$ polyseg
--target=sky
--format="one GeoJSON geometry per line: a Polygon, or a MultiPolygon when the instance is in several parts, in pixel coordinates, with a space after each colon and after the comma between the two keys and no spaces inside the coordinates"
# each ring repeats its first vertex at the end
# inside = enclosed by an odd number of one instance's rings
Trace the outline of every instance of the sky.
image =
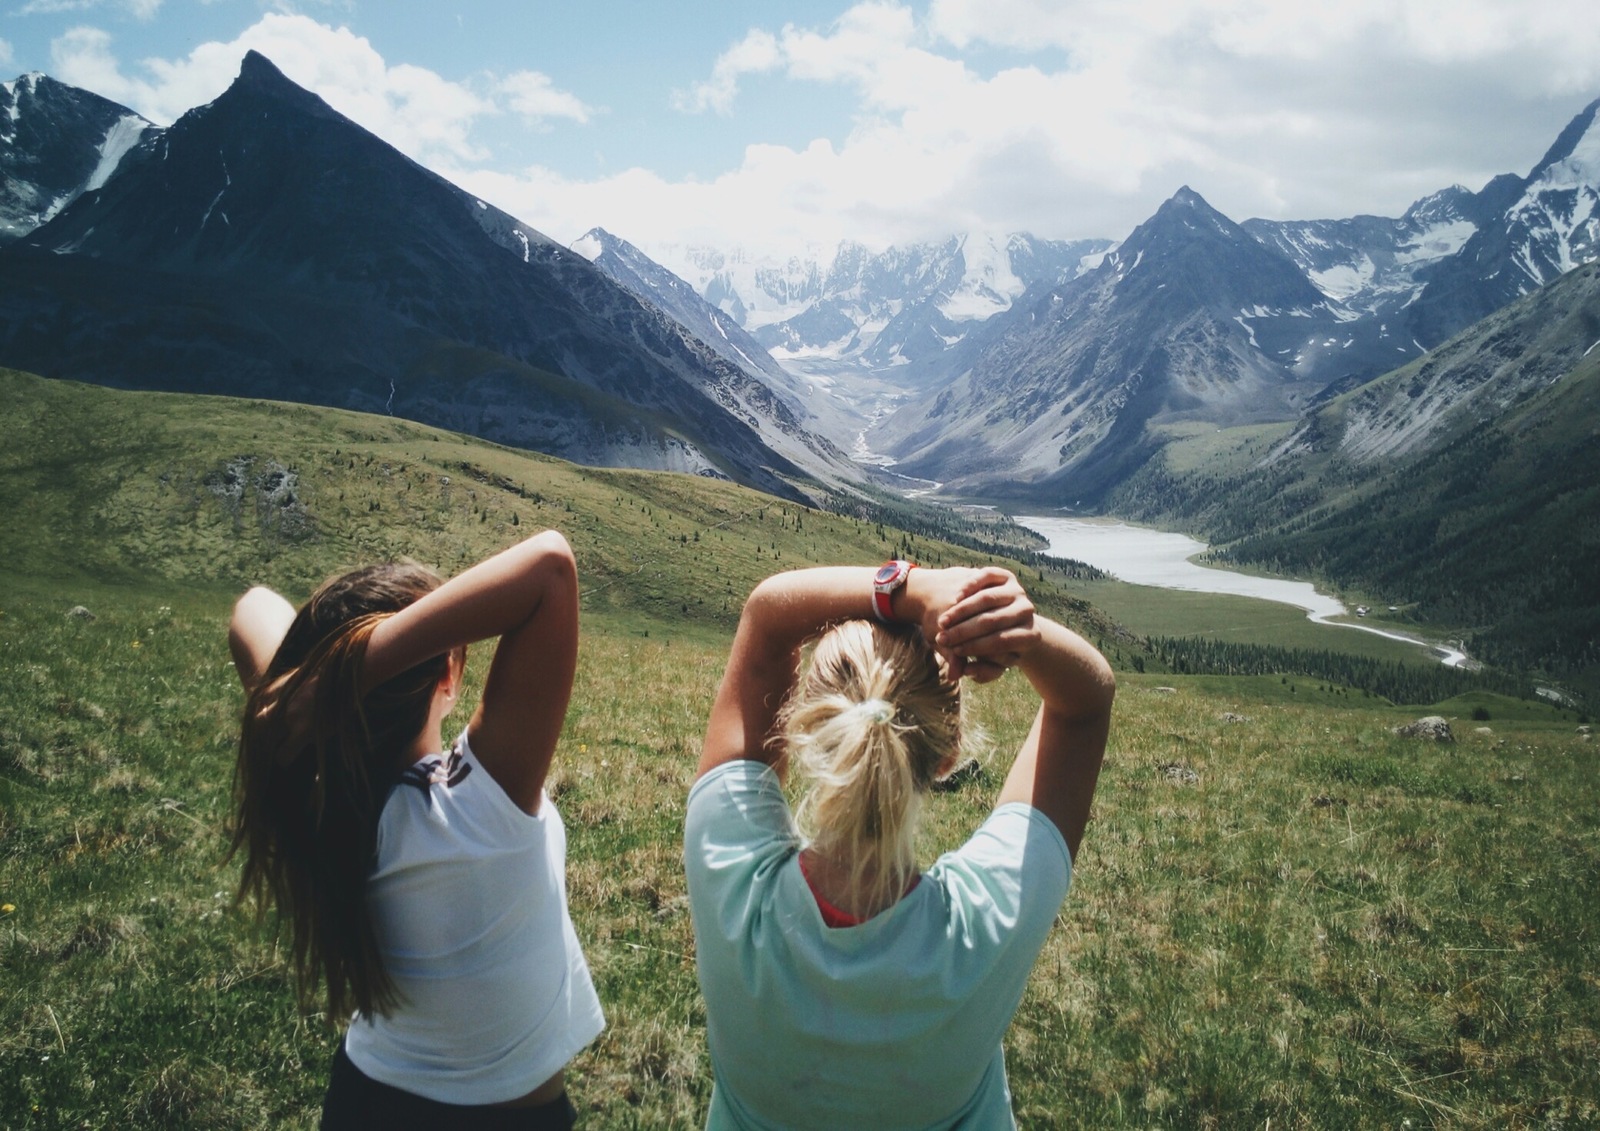
{"type": "Polygon", "coordinates": [[[1476,190],[1498,172],[1528,173],[1571,117],[1600,95],[1600,25],[1591,0],[848,0],[42,0],[0,0],[0,77],[40,71],[123,104],[163,126],[223,92],[249,48],[414,159],[564,243],[599,225],[668,261],[690,245],[745,249],[752,257],[814,253],[849,238],[876,249],[974,231],[1120,239],[1184,184],[1235,220],[1399,216],[1414,199],[1456,183],[1476,190]]]}

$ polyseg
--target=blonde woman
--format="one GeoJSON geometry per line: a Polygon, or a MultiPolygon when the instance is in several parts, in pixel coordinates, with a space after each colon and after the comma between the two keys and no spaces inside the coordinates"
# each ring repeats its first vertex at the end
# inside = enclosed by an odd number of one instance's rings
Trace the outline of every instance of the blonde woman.
{"type": "Polygon", "coordinates": [[[236,603],[228,640],[247,698],[236,772],[234,846],[244,857],[240,893],[276,910],[291,928],[290,958],[302,1000],[324,999],[331,1018],[354,1016],[334,1060],[321,1123],[324,1128],[566,1129],[576,1114],[565,1093],[563,1066],[601,1031],[604,1019],[568,913],[564,877],[565,830],[543,788],[572,691],[578,635],[577,579],[571,550],[559,532],[546,531],[481,562],[447,583],[418,565],[382,563],[325,582],[298,611],[271,589],[253,588],[236,603]],[[458,699],[468,643],[498,639],[478,709],[455,742],[446,748],[442,728],[458,699]]]}
{"type": "Polygon", "coordinates": [[[714,1076],[709,1128],[1005,1128],[1014,1126],[1001,1042],[1067,889],[1103,757],[1114,690],[1113,674],[1100,654],[1071,631],[1037,614],[1015,577],[1001,568],[921,570],[897,560],[878,569],[833,567],[779,574],[759,584],[747,600],[710,718],[686,823],[686,866],[714,1076]],[[960,679],[993,680],[1018,667],[1041,701],[990,817],[966,842],[920,872],[914,854],[918,807],[934,782],[954,767],[961,745],[960,679]],[[806,781],[796,826],[781,786],[792,763],[806,781]],[[816,640],[810,664],[800,672],[801,647],[816,640]]]}

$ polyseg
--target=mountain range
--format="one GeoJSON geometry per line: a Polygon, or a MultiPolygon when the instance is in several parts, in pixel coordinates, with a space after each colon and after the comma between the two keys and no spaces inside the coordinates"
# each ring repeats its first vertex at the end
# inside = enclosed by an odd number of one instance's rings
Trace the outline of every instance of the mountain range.
{"type": "Polygon", "coordinates": [[[769,263],[735,249],[665,248],[658,263],[625,239],[596,228],[567,248],[402,156],[251,53],[227,92],[163,129],[102,98],[35,74],[0,85],[0,366],[108,385],[304,401],[400,415],[586,463],[696,472],[812,503],[870,492],[875,479],[955,496],[1113,511],[1200,529],[1241,560],[1411,597],[1422,616],[1480,625],[1483,651],[1553,672],[1564,664],[1597,669],[1593,519],[1600,482],[1600,406],[1600,100],[1579,112],[1530,172],[1428,194],[1397,217],[1235,222],[1184,186],[1121,242],[968,234],[878,252],[848,243],[825,255],[769,263]]]}
{"type": "Polygon", "coordinates": [[[1600,101],[1585,107],[1528,175],[1503,174],[1476,192],[1457,186],[1423,197],[1398,218],[1233,222],[1185,186],[1121,242],[969,234],[877,252],[848,242],[826,256],[767,263],[735,249],[667,248],[659,264],[624,239],[596,228],[568,249],[406,159],[250,53],[228,92],[163,130],[102,99],[34,74],[4,85],[0,112],[0,364],[110,384],[284,397],[399,413],[577,460],[724,474],[786,495],[859,483],[874,462],[956,494],[1097,507],[1161,450],[1172,427],[1286,421],[1421,355],[1494,310],[1600,254],[1600,101]]]}
{"type": "MultiPolygon", "coordinates": [[[[161,130],[144,127],[108,178],[96,171],[69,202],[30,213],[43,223],[0,250],[0,365],[111,385],[299,400],[403,415],[586,463],[675,469],[730,477],[789,498],[813,473],[768,445],[765,432],[823,472],[851,470],[825,443],[807,443],[788,403],[757,377],[726,360],[658,308],[641,303],[582,257],[414,163],[285,78],[266,58],[251,52],[226,93],[161,130]]],[[[78,100],[77,155],[31,120],[67,89],[40,77],[14,82],[12,166],[44,170],[103,165],[129,128],[91,97],[78,100]]],[[[40,202],[66,178],[41,176],[37,183],[8,178],[14,199],[40,202]]]]}
{"type": "Polygon", "coordinates": [[[1600,254],[1600,137],[1599,100],[1578,113],[1528,175],[1503,174],[1475,192],[1455,185],[1418,200],[1401,216],[1308,221],[1230,220],[1185,186],[1121,243],[1054,244],[1016,235],[1004,243],[970,237],[871,255],[857,245],[843,245],[831,259],[761,262],[711,249],[668,249],[664,257],[708,302],[736,318],[790,368],[837,379],[844,370],[873,376],[875,397],[857,398],[858,455],[869,451],[905,475],[941,483],[946,494],[1024,499],[1033,504],[1097,506],[1162,445],[1169,424],[1290,420],[1308,407],[1425,354],[1494,310],[1600,254]],[[961,325],[926,317],[967,311],[961,325]]]}

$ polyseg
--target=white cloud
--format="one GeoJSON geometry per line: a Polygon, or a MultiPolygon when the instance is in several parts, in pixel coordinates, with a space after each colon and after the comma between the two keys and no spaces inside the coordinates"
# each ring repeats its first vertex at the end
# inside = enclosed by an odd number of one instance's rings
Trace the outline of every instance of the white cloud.
{"type": "Polygon", "coordinates": [[[490,167],[493,155],[473,139],[474,126],[495,114],[515,114],[534,125],[590,123],[598,111],[534,70],[455,83],[421,67],[387,63],[366,39],[300,15],[268,14],[230,43],[206,43],[177,60],[147,60],[124,73],[103,30],[79,27],[54,42],[55,73],[165,122],[222,92],[246,48],[257,49],[342,112],[448,177],[564,241],[601,224],[647,249],[700,240],[778,252],[850,237],[873,245],[937,238],[965,229],[1120,238],[1185,182],[1234,218],[1396,214],[1417,197],[1459,181],[1476,189],[1495,172],[1527,172],[1571,113],[1600,91],[1600,22],[1588,16],[1589,0],[1182,0],[932,0],[926,10],[890,0],[851,6],[827,27],[754,28],[715,59],[707,78],[671,95],[678,110],[734,115],[743,81],[755,75],[790,88],[799,103],[821,85],[855,100],[847,131],[792,147],[752,138],[734,167],[675,180],[639,167],[600,177],[490,167]]]}
{"type": "Polygon", "coordinates": [[[671,98],[673,108],[687,112],[698,113],[709,109],[724,115],[730,114],[740,78],[745,75],[771,72],[779,67],[783,60],[776,38],[769,32],[756,29],[716,59],[710,79],[695,84],[687,91],[674,91],[671,98]]]}
{"type": "Polygon", "coordinates": [[[18,10],[16,14],[22,16],[57,14],[85,10],[96,6],[100,0],[30,0],[18,10]]]}
{"type": "Polygon", "coordinates": [[[490,157],[487,149],[471,140],[475,122],[502,112],[501,97],[513,113],[536,118],[562,117],[585,122],[591,109],[534,72],[518,72],[481,94],[465,83],[450,81],[423,67],[387,63],[368,40],[343,27],[333,28],[302,15],[269,13],[231,42],[206,42],[178,60],[145,59],[134,76],[124,73],[105,30],[75,27],[51,43],[54,76],[122,103],[164,125],[188,110],[216,98],[237,76],[241,57],[252,48],[268,58],[296,83],[318,94],[339,111],[425,164],[478,163],[490,157]]]}
{"type": "Polygon", "coordinates": [[[721,228],[721,240],[768,246],[844,233],[874,244],[934,237],[965,227],[1120,237],[1185,182],[1231,216],[1342,216],[1364,211],[1396,214],[1421,195],[1460,181],[1475,189],[1498,171],[1526,172],[1571,113],[1600,91],[1600,27],[1587,0],[1185,0],[933,0],[925,15],[905,3],[878,0],[853,6],[828,27],[754,30],[715,60],[709,78],[674,96],[679,110],[731,112],[747,75],[780,75],[802,99],[810,83],[846,89],[857,101],[849,133],[797,149],[752,143],[739,166],[708,180],[669,183],[642,169],[595,181],[568,181],[547,170],[490,178],[478,189],[562,237],[599,222],[648,249],[721,228]],[[1004,61],[1002,69],[981,72],[968,58],[1004,61]]]}
{"type": "Polygon", "coordinates": [[[538,125],[548,118],[564,118],[585,125],[595,111],[572,94],[555,88],[549,76],[533,71],[518,71],[500,80],[499,91],[506,96],[508,109],[538,125]]]}
{"type": "MultiPolygon", "coordinates": [[[[105,0],[30,0],[15,12],[22,16],[47,15],[86,11],[101,6],[105,0]]],[[[117,5],[123,8],[134,18],[141,21],[147,21],[153,18],[162,6],[163,0],[118,0],[117,5]]]]}

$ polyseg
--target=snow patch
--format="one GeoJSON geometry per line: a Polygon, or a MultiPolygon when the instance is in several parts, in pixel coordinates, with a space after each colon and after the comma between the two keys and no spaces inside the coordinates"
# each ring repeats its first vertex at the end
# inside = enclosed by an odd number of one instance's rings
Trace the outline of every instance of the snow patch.
{"type": "Polygon", "coordinates": [[[1477,230],[1476,225],[1467,220],[1458,220],[1434,225],[1423,230],[1411,241],[1396,248],[1395,261],[1397,265],[1408,265],[1440,259],[1456,253],[1477,230]]]}
{"type": "Polygon", "coordinates": [[[124,115],[109,128],[99,147],[100,156],[96,167],[85,185],[85,191],[94,191],[104,186],[124,156],[139,143],[148,125],[144,120],[135,115],[124,115]]]}
{"type": "Polygon", "coordinates": [[[1357,262],[1338,264],[1324,270],[1308,272],[1311,281],[1322,293],[1335,300],[1342,301],[1370,287],[1377,270],[1370,257],[1363,254],[1357,262]]]}
{"type": "Polygon", "coordinates": [[[209,204],[199,226],[199,230],[203,231],[213,211],[231,183],[231,178],[228,173],[224,159],[222,163],[225,181],[224,185],[209,204]]]}

